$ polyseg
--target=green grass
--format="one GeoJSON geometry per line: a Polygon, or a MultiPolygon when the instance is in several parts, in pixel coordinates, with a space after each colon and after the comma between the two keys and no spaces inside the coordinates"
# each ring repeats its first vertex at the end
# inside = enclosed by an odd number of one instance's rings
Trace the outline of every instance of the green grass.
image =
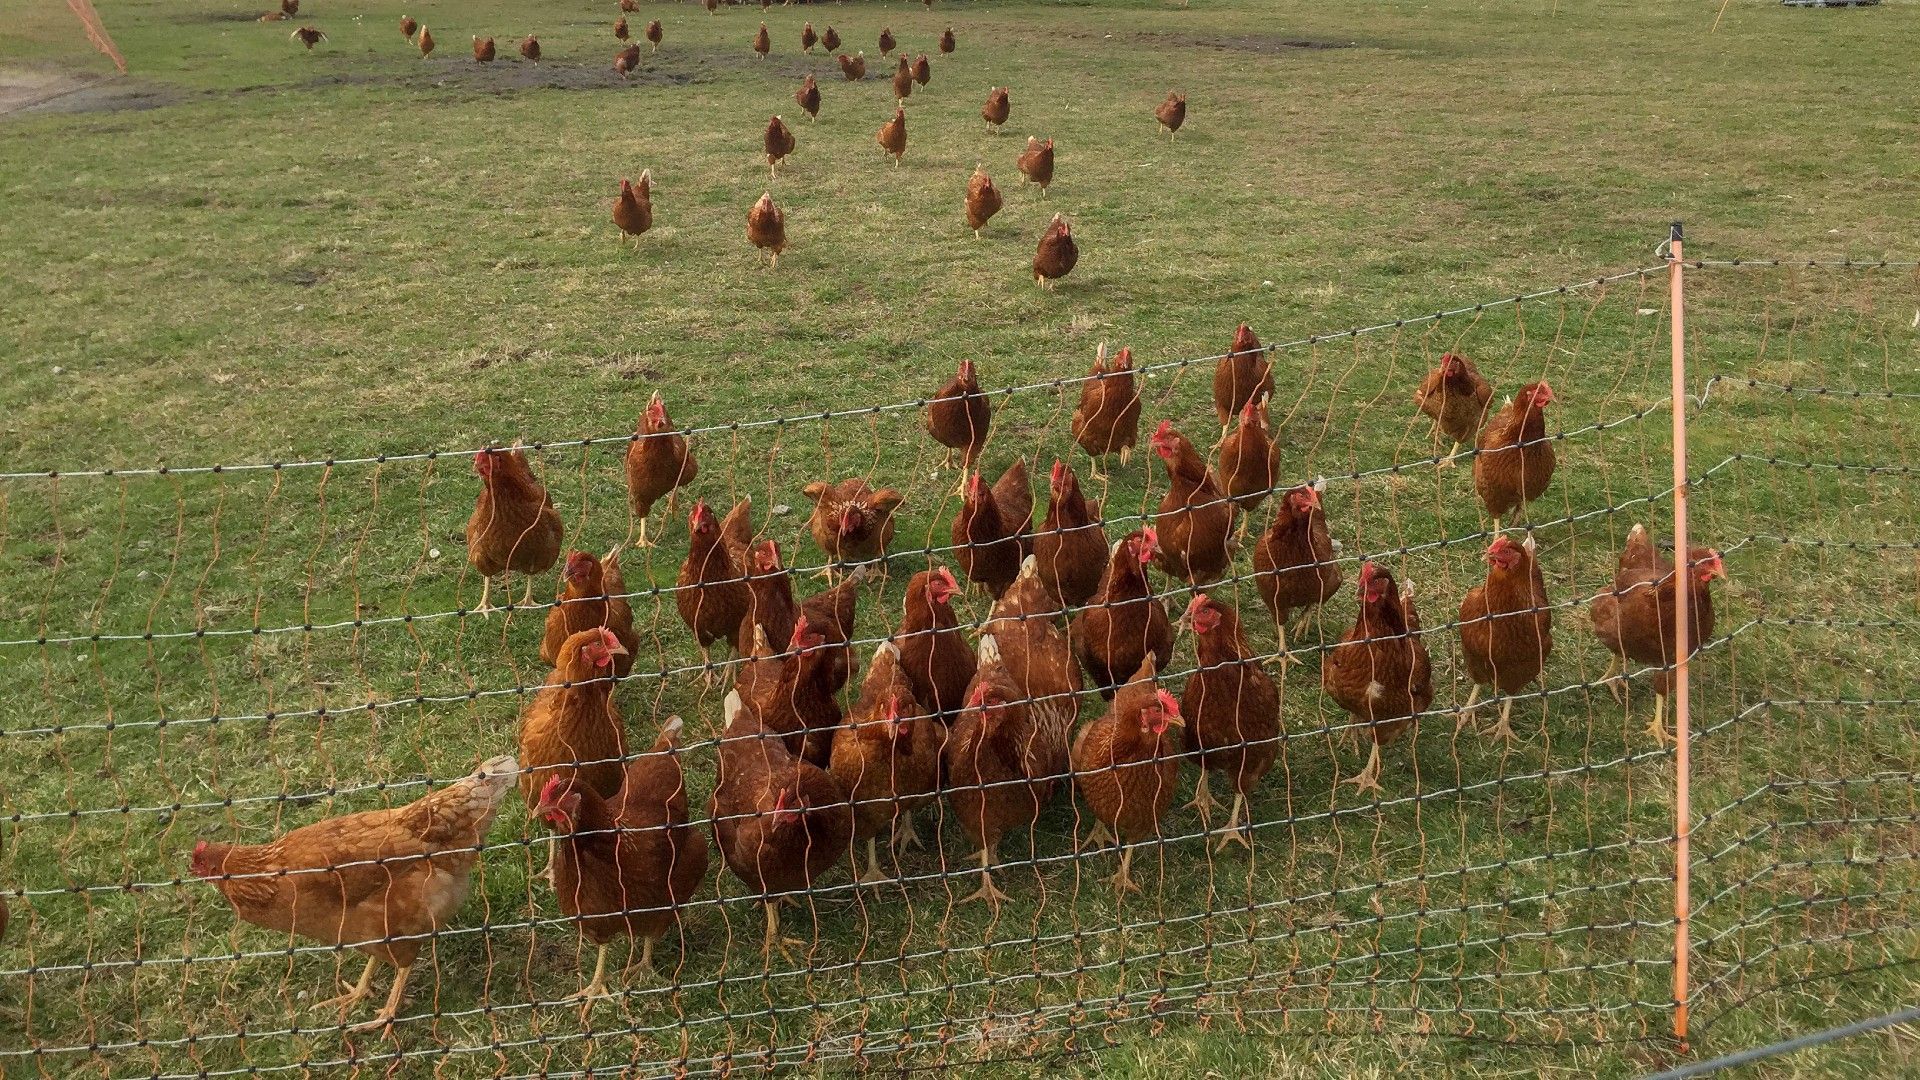
{"type": "MultiPolygon", "coordinates": [[[[442,48],[423,62],[398,37],[399,6],[311,0],[305,17],[331,40],[309,55],[236,2],[105,2],[99,7],[135,74],[0,120],[0,358],[8,372],[3,471],[304,460],[621,435],[657,387],[684,424],[756,420],[923,397],[968,355],[993,387],[1080,374],[1102,340],[1156,363],[1220,352],[1241,320],[1276,341],[1491,299],[1649,263],[1668,219],[1688,222],[1689,255],[1914,256],[1912,5],[1830,14],[1737,0],[1713,35],[1714,3],[1058,4],[823,5],[772,10],[773,58],[749,53],[757,11],[643,3],[668,40],[630,84],[612,75],[611,3],[415,5],[442,48]],[[916,53],[952,24],[961,47],[909,101],[910,149],[896,171],[872,142],[891,105],[883,76],[855,87],[796,47],[803,18],[869,51],[882,24],[916,53]],[[744,240],[745,209],[768,186],[758,133],[775,111],[796,127],[800,150],[770,188],[787,211],[791,249],[773,272],[744,240]],[[1026,277],[1034,239],[1054,211],[1073,220],[1082,263],[1051,295],[1026,277]],[[624,253],[606,214],[619,176],[654,172],[656,229],[624,253]],[[1026,133],[1055,136],[1061,158],[1050,198],[1020,190],[1012,164],[1026,133]],[[959,202],[975,161],[992,170],[1009,204],[976,242],[959,202]],[[466,37],[532,32],[548,59],[475,70],[466,37]],[[1189,127],[1169,146],[1150,116],[1169,85],[1190,92],[1189,127]],[[989,85],[1013,87],[1009,131],[986,135],[976,113],[989,85]],[[822,76],[822,120],[807,125],[789,95],[806,69],[822,76]]],[[[1574,1070],[1625,1077],[1668,1062],[1673,764],[1643,733],[1650,695],[1636,682],[1630,714],[1593,686],[1606,661],[1574,605],[1559,613],[1548,696],[1516,707],[1524,740],[1505,751],[1436,717],[1389,751],[1383,805],[1335,783],[1360,767],[1309,661],[1285,677],[1285,755],[1257,803],[1257,853],[1206,855],[1191,810],[1169,816],[1169,843],[1136,859],[1148,892],[1116,904],[1107,857],[1069,858],[1082,815],[1063,798],[1042,821],[998,919],[953,902],[974,887],[957,830],[905,866],[914,884],[857,895],[838,874],[790,925],[816,938],[812,973],[766,979],[756,912],[722,871],[689,921],[682,968],[599,1010],[588,1041],[573,1010],[525,1008],[578,987],[578,952],[543,883],[523,806],[509,803],[461,926],[415,974],[408,1014],[390,1041],[335,1032],[180,1041],[333,1022],[299,1010],[329,987],[325,952],[174,964],[176,957],[285,949],[197,883],[173,884],[197,836],[257,840],[318,817],[402,800],[513,744],[518,696],[395,705],[539,683],[538,619],[437,619],[340,630],[0,648],[0,815],[13,920],[0,968],[98,966],[0,977],[0,1049],[163,1041],[152,1048],[0,1060],[0,1074],[147,1075],[406,1053],[397,1075],[502,1075],[783,1050],[841,1052],[859,1031],[876,1066],[1002,1059],[1008,1073],[1380,1075],[1405,1067],[1475,1076],[1574,1070]],[[44,890],[134,882],[158,887],[50,896],[44,890]]],[[[1718,646],[1696,668],[1695,843],[1697,1054],[1738,1049],[1912,1001],[1914,947],[1915,709],[1763,703],[1919,697],[1914,551],[1817,547],[1808,541],[1910,544],[1920,515],[1912,476],[1730,461],[1695,489],[1694,535],[1730,550],[1718,646]]],[[[1385,553],[1437,626],[1479,578],[1482,518],[1463,469],[1371,473],[1436,451],[1406,398],[1439,351],[1468,351],[1504,391],[1544,375],[1560,392],[1561,470],[1534,517],[1556,603],[1600,590],[1630,523],[1670,524],[1667,427],[1667,283],[1661,275],[1279,353],[1288,476],[1324,475],[1343,556],[1385,553]]],[[[0,638],[283,627],[450,611],[478,597],[460,545],[475,486],[465,458],[267,472],[0,481],[0,638]]],[[[1690,374],[1918,392],[1911,273],[1709,269],[1689,277],[1690,374]]],[[[808,478],[861,474],[908,490],[901,547],[944,546],[954,501],[915,411],[705,435],[698,495],[796,507],[808,478]]],[[[1912,463],[1914,400],[1837,400],[1720,383],[1692,416],[1695,474],[1738,453],[1812,462],[1912,463]]],[[[574,542],[602,551],[628,533],[615,444],[536,455],[574,542]]],[[[989,465],[1062,454],[1074,393],[1040,389],[998,401],[989,465]]],[[[0,38],[0,70],[47,75],[108,70],[57,5],[0,38]]],[[[710,733],[720,696],[684,674],[633,680],[618,698],[642,739],[672,712],[710,733]]],[[[1910,1043],[1892,1034],[1766,1065],[1760,1075],[1882,1075],[1912,1068],[1910,1043]]],[[[1208,437],[1207,367],[1148,381],[1148,414],[1208,437]]],[[[642,672],[684,667],[695,654],[666,597],[639,597],[642,672]]],[[[1151,511],[1164,483],[1144,455],[1113,475],[1108,516],[1151,511]]],[[[628,558],[630,586],[671,585],[683,533],[671,522],[664,547],[628,558]]],[[[861,601],[864,638],[895,622],[910,557],[861,601]]],[[[1444,706],[1467,694],[1445,633],[1431,638],[1444,706]]],[[[816,561],[795,510],[772,525],[796,566],[816,561]]],[[[1353,617],[1350,591],[1329,605],[1321,632],[1336,637],[1353,617]]]]}

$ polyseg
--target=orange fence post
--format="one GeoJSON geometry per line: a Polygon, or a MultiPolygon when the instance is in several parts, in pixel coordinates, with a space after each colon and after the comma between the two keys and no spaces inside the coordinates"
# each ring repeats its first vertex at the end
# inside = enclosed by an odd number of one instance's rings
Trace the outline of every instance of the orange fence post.
{"type": "MultiPolygon", "coordinates": [[[[1674,1013],[1672,1030],[1683,1052],[1687,1046],[1689,1011],[1690,905],[1690,721],[1687,592],[1680,589],[1674,613],[1676,661],[1671,690],[1675,727],[1675,904],[1676,926],[1673,983],[1674,1013]]],[[[1667,259],[1670,275],[1672,454],[1673,458],[1675,574],[1688,574],[1688,499],[1684,291],[1681,222],[1671,224],[1667,259]]]]}

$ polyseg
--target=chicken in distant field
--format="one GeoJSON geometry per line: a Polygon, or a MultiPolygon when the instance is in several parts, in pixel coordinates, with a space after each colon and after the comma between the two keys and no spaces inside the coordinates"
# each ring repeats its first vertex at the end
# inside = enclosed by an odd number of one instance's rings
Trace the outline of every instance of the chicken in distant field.
{"type": "Polygon", "coordinates": [[[1130,348],[1123,347],[1109,365],[1103,342],[1098,348],[1089,378],[1081,383],[1081,398],[1071,418],[1072,435],[1076,442],[1094,461],[1092,478],[1105,482],[1107,475],[1100,467],[1102,458],[1118,452],[1123,466],[1128,463],[1138,436],[1140,397],[1136,387],[1130,348]]]}
{"type": "Polygon", "coordinates": [[[944,31],[939,40],[939,51],[944,54],[954,53],[956,46],[956,38],[950,26],[944,31]]]}
{"type": "Polygon", "coordinates": [[[518,45],[518,50],[521,56],[537,66],[541,58],[541,45],[536,36],[530,35],[521,40],[518,45]]]}
{"type": "Polygon", "coordinates": [[[782,117],[775,115],[770,120],[763,137],[763,144],[769,167],[770,177],[777,176],[776,166],[794,151],[796,144],[795,136],[785,124],[782,117]]]}
{"type": "Polygon", "coordinates": [[[891,80],[892,92],[899,106],[903,106],[906,99],[910,96],[915,84],[910,61],[903,53],[898,59],[897,66],[891,80]]]}
{"type": "Polygon", "coordinates": [[[877,854],[878,840],[885,835],[891,849],[897,841],[918,843],[912,827],[912,811],[932,801],[938,793],[941,750],[947,734],[945,727],[922,710],[901,667],[898,646],[884,641],[877,649],[858,699],[833,737],[830,771],[851,799],[854,880],[862,883],[884,878],[877,854]],[[864,844],[867,863],[863,876],[858,853],[864,844]]]}
{"type": "Polygon", "coordinates": [[[1442,356],[1438,365],[1428,373],[1412,398],[1420,411],[1435,420],[1437,431],[1454,441],[1452,448],[1438,464],[1441,468],[1452,467],[1463,444],[1477,440],[1493,393],[1492,386],[1482,377],[1473,363],[1464,356],[1450,352],[1442,356]]]}
{"type": "Polygon", "coordinates": [[[1267,410],[1264,399],[1257,398],[1248,401],[1241,410],[1238,424],[1220,444],[1216,472],[1218,485],[1242,514],[1240,532],[1245,535],[1252,512],[1269,497],[1278,479],[1280,467],[1279,450],[1269,434],[1267,410]]]}
{"type": "Polygon", "coordinates": [[[787,242],[784,218],[784,212],[777,207],[768,191],[750,209],[748,216],[747,235],[750,242],[758,249],[768,251],[770,255],[770,267],[777,267],[778,256],[783,252],[787,242]]]}
{"type": "Polygon", "coordinates": [[[637,44],[630,44],[617,53],[613,65],[613,70],[623,78],[627,79],[632,71],[636,70],[639,64],[640,52],[637,44]]]}
{"type": "Polygon", "coordinates": [[[1030,549],[1032,502],[1030,481],[1024,458],[1017,458],[990,488],[981,472],[970,472],[963,485],[963,502],[950,528],[954,559],[971,581],[997,599],[1018,575],[1021,562],[1030,549]]]}
{"type": "Polygon", "coordinates": [[[900,651],[902,669],[913,686],[915,699],[933,714],[950,721],[960,711],[968,686],[976,672],[976,658],[958,629],[951,601],[961,590],[952,573],[943,566],[933,570],[916,572],[907,584],[902,621],[892,638],[900,651]]]}
{"type": "Polygon", "coordinates": [[[1473,464],[1473,477],[1476,491],[1493,521],[1493,531],[1499,532],[1503,517],[1519,516],[1526,504],[1540,497],[1549,485],[1556,467],[1556,454],[1545,427],[1545,409],[1557,400],[1545,380],[1523,386],[1515,397],[1490,419],[1480,434],[1473,464]]]}
{"type": "Polygon", "coordinates": [[[816,881],[847,856],[853,831],[845,789],[828,772],[790,753],[782,740],[767,737],[752,709],[730,694],[727,704],[729,713],[719,749],[715,788],[708,806],[714,837],[729,869],[766,906],[765,956],[777,948],[790,957],[789,945],[810,943],[781,938],[779,908],[784,898],[811,889],[816,881]]]}
{"type": "Polygon", "coordinates": [[[803,489],[803,495],[815,504],[809,522],[810,532],[816,544],[833,564],[860,563],[884,558],[895,531],[893,512],[906,500],[900,492],[891,488],[874,489],[864,480],[856,477],[829,484],[823,481],[810,482],[803,489]]]}
{"type": "Polygon", "coordinates": [[[290,18],[297,15],[300,5],[300,0],[280,0],[279,6],[281,14],[290,18]]]}
{"type": "Polygon", "coordinates": [[[710,15],[717,15],[717,10],[719,6],[719,0],[703,0],[703,5],[710,15]]]}
{"type": "Polygon", "coordinates": [[[989,95],[982,107],[981,114],[990,133],[997,132],[1010,116],[1010,89],[1005,87],[995,87],[990,89],[989,95]]]}
{"type": "Polygon", "coordinates": [[[1196,670],[1187,678],[1180,709],[1185,721],[1185,747],[1201,767],[1194,802],[1204,824],[1210,826],[1211,809],[1217,805],[1208,791],[1209,773],[1224,772],[1235,790],[1228,820],[1228,830],[1218,847],[1237,841],[1251,848],[1251,814],[1242,827],[1242,812],[1251,793],[1272,768],[1279,754],[1279,692],[1246,643],[1237,609],[1203,593],[1195,593],[1180,623],[1196,636],[1196,670]]]}
{"type": "Polygon", "coordinates": [[[866,68],[863,51],[851,58],[845,54],[839,54],[837,60],[846,81],[862,81],[866,76],[866,68]]]}
{"type": "Polygon", "coordinates": [[[820,91],[815,77],[810,73],[805,76],[802,86],[795,92],[795,100],[809,117],[810,122],[816,120],[820,106],[820,91]]]}
{"type": "Polygon", "coordinates": [[[1204,460],[1189,440],[1164,419],[1149,441],[1168,474],[1169,489],[1160,503],[1156,524],[1159,546],[1157,566],[1171,578],[1199,586],[1223,577],[1232,557],[1233,504],[1216,484],[1204,460]]]}
{"type": "Polygon", "coordinates": [[[559,558],[564,525],[546,490],[531,471],[524,449],[488,449],[475,455],[472,468],[481,479],[482,488],[465,530],[469,562],[483,578],[483,591],[475,612],[484,614],[491,611],[489,600],[492,578],[509,573],[519,573],[527,579],[520,605],[532,603],[533,576],[546,572],[559,558]]]}
{"type": "Polygon", "coordinates": [[[1293,661],[1287,637],[1301,638],[1313,611],[1338,592],[1343,580],[1322,506],[1323,480],[1289,490],[1279,499],[1272,523],[1256,543],[1252,563],[1256,586],[1275,623],[1279,652],[1284,663],[1293,661]],[[1297,625],[1289,625],[1295,612],[1301,613],[1297,625]]]}
{"type": "Polygon", "coordinates": [[[1109,712],[1083,727],[1070,749],[1074,783],[1095,817],[1094,834],[1083,843],[1076,837],[1077,849],[1103,845],[1110,839],[1122,844],[1119,868],[1112,880],[1117,891],[1140,891],[1129,872],[1134,846],[1160,833],[1160,821],[1172,803],[1177,788],[1181,754],[1178,738],[1168,729],[1184,725],[1178,702],[1167,690],[1157,687],[1155,662],[1148,657],[1115,696],[1109,712]]]}
{"type": "Polygon", "coordinates": [[[399,22],[399,27],[404,37],[412,41],[419,27],[417,20],[410,16],[403,16],[399,22]]]}
{"type": "Polygon", "coordinates": [[[319,43],[327,40],[327,35],[318,29],[310,26],[302,26],[291,33],[290,38],[298,40],[310,51],[319,43]]]}
{"type": "Polygon", "coordinates": [[[931,73],[930,63],[926,54],[922,53],[915,58],[912,69],[912,77],[917,84],[923,87],[930,83],[931,73]]]}
{"type": "Polygon", "coordinates": [[[633,13],[639,11],[638,0],[620,0],[619,5],[619,10],[625,13],[633,13]]]}
{"type": "Polygon", "coordinates": [[[832,26],[828,24],[821,35],[821,45],[825,52],[833,54],[840,48],[841,42],[840,36],[832,26]]]}
{"type": "Polygon", "coordinates": [[[1173,630],[1165,609],[1149,588],[1147,568],[1157,553],[1157,535],[1150,526],[1127,535],[1114,546],[1098,590],[1085,609],[1076,614],[1069,629],[1073,649],[1094,686],[1107,698],[1151,654],[1155,670],[1163,669],[1172,658],[1173,630]]]}
{"type": "Polygon", "coordinates": [[[687,558],[680,567],[675,594],[676,607],[684,623],[694,632],[704,668],[703,679],[711,684],[714,676],[710,648],[716,642],[733,643],[752,600],[740,568],[734,564],[722,539],[717,520],[703,500],[695,503],[689,518],[690,545],[687,558]]]}
{"type": "Polygon", "coordinates": [[[757,59],[764,60],[771,49],[771,40],[767,25],[763,21],[752,43],[753,50],[756,54],[757,59]]]}
{"type": "Polygon", "coordinates": [[[1399,738],[1431,704],[1434,693],[1430,661],[1410,588],[1398,589],[1390,572],[1372,561],[1362,564],[1359,583],[1360,611],[1355,622],[1339,643],[1329,648],[1322,659],[1322,685],[1324,692],[1351,715],[1370,737],[1371,749],[1367,766],[1357,775],[1346,780],[1362,790],[1380,791],[1381,747],[1399,738]]]}
{"type": "Polygon", "coordinates": [[[801,33],[801,40],[803,52],[811,54],[819,39],[810,21],[803,25],[801,33]]]}
{"type": "MultiPolygon", "coordinates": [[[[653,507],[662,497],[670,498],[675,491],[692,483],[698,474],[698,463],[686,436],[674,428],[660,392],[654,391],[641,415],[633,441],[628,446],[624,462],[630,510],[634,518],[632,547],[649,547],[653,543],[648,536],[648,520],[653,507]]],[[[645,191],[649,176],[643,172],[639,192],[645,191]]]]}
{"type": "Polygon", "coordinates": [[[1184,122],[1186,114],[1187,100],[1185,95],[1170,90],[1167,97],[1154,111],[1162,130],[1168,131],[1171,142],[1184,122]]]}
{"type": "Polygon", "coordinates": [[[429,57],[436,47],[436,43],[430,31],[426,26],[421,25],[415,41],[423,59],[429,57]]]}
{"type": "Polygon", "coordinates": [[[614,675],[623,678],[631,672],[634,652],[640,644],[634,629],[630,603],[623,595],[626,591],[618,560],[619,552],[617,548],[602,559],[588,551],[569,552],[563,571],[562,590],[557,601],[547,614],[539,657],[549,665],[557,662],[566,641],[576,633],[601,627],[610,628],[626,651],[615,656],[614,675]]]}
{"type": "Polygon", "coordinates": [[[1100,505],[1086,499],[1070,466],[1056,458],[1049,475],[1049,505],[1043,524],[1032,536],[1031,549],[1039,578],[1057,604],[1065,608],[1077,608],[1087,603],[1097,591],[1107,563],[1108,540],[1100,519],[1100,505]]]}
{"type": "Polygon", "coordinates": [[[490,37],[482,39],[476,36],[473,40],[473,56],[475,61],[485,63],[494,61],[496,53],[494,38],[490,37]]]}
{"type": "Polygon", "coordinates": [[[876,140],[886,154],[893,157],[896,168],[900,165],[907,145],[907,130],[904,109],[897,106],[894,116],[879,129],[876,135],[876,140]]]}
{"type": "Polygon", "coordinates": [[[1461,604],[1458,617],[1461,655],[1474,687],[1458,718],[1462,726],[1470,719],[1482,687],[1488,687],[1501,699],[1500,720],[1488,734],[1507,739],[1514,737],[1510,722],[1512,696],[1539,677],[1552,650],[1551,614],[1543,577],[1535,557],[1535,543],[1531,535],[1518,544],[1504,534],[1495,536],[1485,555],[1489,568],[1484,583],[1468,591],[1461,604]]]}
{"type": "MultiPolygon", "coordinates": [[[[633,237],[636,252],[639,247],[639,237],[650,229],[652,222],[652,211],[650,198],[651,170],[643,170],[637,185],[622,177],[620,191],[614,203],[612,220],[621,231],[623,248],[627,237],[633,237]]],[[[637,58],[638,51],[637,46],[630,46],[629,50],[637,58]]]]}
{"type": "Polygon", "coordinates": [[[927,403],[925,421],[931,438],[948,449],[940,468],[951,468],[955,450],[961,453],[960,467],[964,472],[974,469],[987,440],[991,423],[991,408],[986,395],[982,393],[973,361],[962,358],[955,373],[927,403]]]}
{"type": "Polygon", "coordinates": [[[691,901],[704,882],[709,862],[708,838],[689,823],[690,808],[679,743],[683,720],[670,716],[650,750],[624,763],[622,784],[611,799],[575,778],[557,775],[546,780],[531,811],[556,834],[551,880],[560,911],[575,921],[580,935],[598,946],[594,973],[586,987],[565,999],[591,1002],[608,994],[604,971],[609,945],[621,935],[643,942],[638,966],[650,972],[654,946],[678,924],[681,907],[691,901]]]}
{"type": "Polygon", "coordinates": [[[896,46],[896,41],[889,27],[883,28],[878,37],[877,43],[880,54],[884,56],[890,53],[896,46]]]}
{"type": "Polygon", "coordinates": [[[1270,401],[1274,388],[1272,365],[1262,344],[1248,325],[1242,324],[1237,327],[1229,353],[1218,362],[1213,378],[1213,397],[1217,416],[1224,434],[1235,417],[1251,400],[1270,401]]]}
{"type": "Polygon", "coordinates": [[[448,926],[467,898],[471,873],[504,796],[512,789],[519,767],[510,755],[488,759],[472,774],[404,806],[362,812],[318,821],[263,844],[241,845],[201,840],[193,846],[190,871],[220,892],[241,919],[285,936],[290,934],[361,951],[369,957],[360,979],[345,995],[312,1005],[315,1010],[338,1008],[341,1014],[368,996],[376,964],[383,961],[397,968],[394,984],[377,1016],[353,1030],[381,1028],[395,1020],[411,969],[423,945],[448,926]]]}
{"type": "Polygon", "coordinates": [[[651,45],[650,53],[657,53],[659,48],[663,41],[663,28],[661,22],[657,19],[649,22],[642,34],[651,45]]]}
{"type": "Polygon", "coordinates": [[[965,201],[967,223],[976,239],[980,239],[980,231],[1003,206],[1003,197],[982,164],[978,164],[969,181],[965,201]]]}
{"type": "Polygon", "coordinates": [[[1672,561],[1659,553],[1643,525],[1635,524],[1629,534],[1611,589],[1593,597],[1588,610],[1597,636],[1613,655],[1602,679],[1618,702],[1626,700],[1620,685],[1628,673],[1628,661],[1654,666],[1655,710],[1648,731],[1662,747],[1672,740],[1664,721],[1674,667],[1679,657],[1674,628],[1682,581],[1685,585],[1688,619],[1686,653],[1690,658],[1714,634],[1715,616],[1711,592],[1712,580],[1728,577],[1720,551],[1709,547],[1692,547],[1688,553],[1686,574],[1676,574],[1672,561]]]}
{"type": "Polygon", "coordinates": [[[1044,231],[1037,246],[1032,268],[1035,284],[1052,291],[1055,281],[1066,276],[1077,264],[1079,253],[1069,225],[1061,215],[1056,213],[1044,231]]]}
{"type": "Polygon", "coordinates": [[[1030,135],[1025,151],[1017,158],[1017,167],[1027,182],[1039,184],[1044,199],[1054,175],[1055,160],[1053,138],[1048,138],[1044,143],[1030,135]]]}

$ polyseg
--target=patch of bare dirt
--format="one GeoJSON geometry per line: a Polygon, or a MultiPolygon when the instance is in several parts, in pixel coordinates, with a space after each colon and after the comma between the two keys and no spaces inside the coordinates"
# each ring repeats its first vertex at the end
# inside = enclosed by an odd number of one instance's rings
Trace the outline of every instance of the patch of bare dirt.
{"type": "Polygon", "coordinates": [[[186,96],[176,91],[128,78],[77,73],[48,68],[0,67],[0,117],[18,114],[88,112],[151,109],[174,103],[186,96]]]}
{"type": "Polygon", "coordinates": [[[1231,35],[1145,34],[1141,39],[1168,46],[1209,48],[1226,51],[1235,51],[1266,55],[1275,55],[1296,50],[1323,50],[1355,47],[1358,43],[1288,38],[1277,35],[1231,35]]]}

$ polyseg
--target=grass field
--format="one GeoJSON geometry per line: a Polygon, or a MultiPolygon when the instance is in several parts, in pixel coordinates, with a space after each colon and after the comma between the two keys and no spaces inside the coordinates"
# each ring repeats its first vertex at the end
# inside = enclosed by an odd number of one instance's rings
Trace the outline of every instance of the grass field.
{"type": "MultiPolygon", "coordinates": [[[[1690,257],[1913,258],[1920,175],[1910,50],[1920,6],[1809,13],[1754,0],[1715,3],[937,3],[775,7],[769,60],[749,51],[758,11],[641,1],[668,39],[627,83],[612,72],[614,4],[309,0],[301,17],[330,36],[309,54],[237,0],[99,0],[133,74],[117,80],[58,5],[15,14],[0,61],[0,131],[0,358],[8,375],[1,473],[301,461],[621,436],[657,388],[680,423],[709,426],[916,400],[971,356],[992,388],[1080,375],[1103,340],[1156,364],[1222,352],[1241,320],[1282,342],[1654,265],[1667,220],[1687,221],[1690,257]],[[935,72],[909,102],[910,150],[895,170],[872,141],[893,107],[873,38],[886,25],[935,72]],[[1027,276],[1035,239],[1052,212],[1072,219],[1082,261],[1052,294],[1027,276]],[[620,176],[654,172],[656,227],[625,252],[607,215],[620,176]],[[786,209],[791,247],[774,272],[744,240],[745,209],[768,188],[786,209]],[[1028,133],[1057,139],[1059,174],[1047,199],[1020,187],[1012,163],[1028,133]],[[797,48],[804,19],[869,53],[864,84],[797,48]],[[975,241],[960,203],[976,161],[993,171],[1008,205],[975,241]],[[467,38],[532,33],[546,60],[474,65],[467,38]],[[799,152],[769,184],[758,136],[772,112],[795,126],[799,152]],[[1169,144],[1150,114],[1170,86],[1190,93],[1188,126],[1169,144]],[[977,114],[989,85],[1012,87],[1013,120],[990,136],[977,114]],[[394,29],[403,11],[431,26],[441,50],[422,61],[394,29]],[[806,70],[821,77],[822,119],[806,124],[790,94],[806,70]]],[[[1388,752],[1381,803],[1336,783],[1362,764],[1308,661],[1285,676],[1283,760],[1256,804],[1256,852],[1211,855],[1190,809],[1169,816],[1167,843],[1136,857],[1147,893],[1115,902],[1108,856],[1072,858],[1082,812],[1060,799],[1004,877],[1016,900],[996,916],[955,902],[975,885],[956,829],[895,888],[856,891],[837,873],[789,926],[816,942],[803,964],[762,966],[759,914],[722,870],[658,975],[596,1011],[590,1039],[573,1008],[537,1007],[577,988],[582,957],[545,884],[524,806],[509,800],[460,926],[436,943],[390,1036],[347,1035],[302,1009],[359,962],[242,926],[212,889],[177,879],[198,836],[254,841],[322,816],[402,801],[513,745],[519,688],[540,683],[539,618],[446,616],[479,596],[460,533],[476,489],[466,456],[270,471],[0,479],[0,816],[0,885],[14,914],[0,958],[0,1074],[129,1076],[340,1069],[454,1077],[783,1063],[804,1074],[839,1071],[856,1035],[876,1069],[1001,1059],[994,1072],[1143,1075],[1634,1074],[1671,1062],[1673,758],[1647,738],[1644,679],[1624,711],[1595,683],[1607,662],[1584,617],[1631,522],[1670,529],[1666,272],[1281,352],[1276,406],[1289,478],[1323,476],[1343,559],[1377,555],[1414,582],[1430,629],[1479,581],[1487,520],[1407,397],[1443,349],[1472,354],[1503,391],[1545,376],[1560,394],[1561,472],[1533,511],[1558,622],[1545,693],[1515,708],[1522,740],[1504,749],[1437,716],[1388,752]]],[[[1696,666],[1695,1054],[1717,1054],[1914,1000],[1920,649],[1914,645],[1920,500],[1911,470],[1920,387],[1913,271],[1740,268],[1691,274],[1689,346],[1693,409],[1694,535],[1729,552],[1717,643],[1696,666]],[[1876,391],[1860,399],[1747,386],[1733,378],[1876,391]]],[[[955,502],[915,409],[703,434],[699,496],[794,508],[808,479],[858,474],[907,490],[900,547],[944,547],[955,502]]],[[[638,743],[676,712],[704,739],[720,715],[669,597],[685,528],[662,515],[667,541],[626,559],[645,645],[620,699],[638,743]]],[[[629,532],[615,442],[535,454],[575,544],[603,551],[629,532]]],[[[1064,454],[1075,391],[1041,386],[999,399],[988,467],[1064,454]]],[[[1915,1068],[1911,1036],[1896,1031],[1765,1066],[1760,1075],[1886,1076],[1915,1068]]],[[[1157,372],[1146,410],[1210,442],[1209,365],[1157,372]]],[[[1153,511],[1165,481],[1143,453],[1103,491],[1109,519],[1153,511]]],[[[863,639],[895,623],[912,554],[861,601],[863,639]]],[[[1431,638],[1443,709],[1467,696],[1449,630],[1431,638]]],[[[816,563],[799,508],[771,518],[793,565],[816,563]]],[[[1317,630],[1336,638],[1354,617],[1350,588],[1317,630]]],[[[710,748],[689,754],[697,802],[711,786],[710,748]]]]}

